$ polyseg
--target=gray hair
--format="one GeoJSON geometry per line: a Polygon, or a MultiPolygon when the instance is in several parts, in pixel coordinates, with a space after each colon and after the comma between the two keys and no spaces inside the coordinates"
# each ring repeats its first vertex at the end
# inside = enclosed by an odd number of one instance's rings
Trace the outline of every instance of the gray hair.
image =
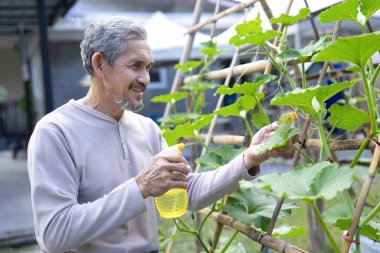
{"type": "Polygon", "coordinates": [[[131,40],[147,40],[147,34],[145,28],[134,20],[130,18],[122,17],[113,17],[111,18],[103,19],[88,26],[84,33],[84,38],[80,45],[81,51],[81,55],[84,67],[89,74],[93,77],[93,67],[91,61],[92,57],[96,52],[100,52],[111,66],[114,64],[119,56],[126,51],[126,41],[131,40]]]}

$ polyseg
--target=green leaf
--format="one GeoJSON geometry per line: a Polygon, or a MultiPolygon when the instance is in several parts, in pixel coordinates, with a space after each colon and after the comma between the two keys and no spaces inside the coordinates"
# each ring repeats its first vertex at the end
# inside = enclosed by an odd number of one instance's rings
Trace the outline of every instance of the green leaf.
{"type": "Polygon", "coordinates": [[[356,83],[358,79],[353,80],[324,86],[316,86],[305,89],[297,88],[290,92],[284,93],[278,93],[271,101],[271,105],[295,106],[314,117],[318,117],[317,113],[314,109],[312,105],[313,98],[315,97],[317,101],[321,104],[334,95],[348,87],[350,87],[356,83]]]}
{"type": "Polygon", "coordinates": [[[323,12],[319,15],[319,20],[321,24],[330,22],[341,21],[339,20],[351,21],[357,23],[363,27],[366,22],[376,11],[380,9],[380,2],[377,0],[360,0],[362,1],[354,0],[348,0],[346,1],[331,7],[323,12]]]}
{"type": "Polygon", "coordinates": [[[357,66],[349,66],[351,67],[347,67],[346,70],[347,71],[349,71],[354,72],[359,74],[361,71],[361,69],[357,66]]]}
{"type": "Polygon", "coordinates": [[[317,41],[318,42],[312,41],[304,48],[300,50],[291,49],[283,52],[279,55],[280,58],[288,61],[291,60],[297,59],[303,62],[307,61],[308,59],[309,58],[326,47],[330,43],[331,39],[331,36],[327,35],[322,37],[317,41]]]}
{"type": "MultiPolygon", "coordinates": [[[[220,115],[224,117],[234,116],[238,117],[242,117],[241,115],[241,111],[243,111],[247,112],[255,108],[256,106],[256,102],[254,98],[252,96],[248,95],[243,95],[245,96],[240,97],[236,102],[228,106],[223,107],[215,111],[214,110],[214,114],[220,115]]],[[[258,93],[257,95],[258,99],[262,99],[264,95],[263,93],[258,93]]]]}
{"type": "Polygon", "coordinates": [[[344,204],[337,204],[329,208],[323,212],[323,220],[327,223],[331,224],[335,223],[338,219],[347,218],[351,217],[352,215],[349,207],[346,203],[344,204]]]}
{"type": "MultiPolygon", "coordinates": [[[[370,222],[362,227],[361,226],[360,233],[360,234],[366,236],[375,240],[379,242],[380,240],[380,224],[374,221],[370,221],[370,222]]],[[[348,230],[350,226],[351,220],[351,218],[347,218],[345,219],[338,219],[336,223],[332,224],[335,226],[341,229],[342,230],[348,230]]]]}
{"type": "Polygon", "coordinates": [[[272,233],[272,236],[278,238],[283,238],[296,237],[305,236],[309,233],[308,232],[305,228],[301,227],[286,225],[288,224],[284,224],[279,227],[275,228],[272,233]]]}
{"type": "Polygon", "coordinates": [[[264,46],[265,42],[278,36],[280,33],[276,31],[270,30],[263,32],[263,27],[262,29],[260,15],[258,14],[255,20],[247,21],[235,27],[236,32],[237,30],[237,34],[230,39],[229,44],[233,44],[238,47],[244,45],[248,43],[257,45],[264,46]]]}
{"type": "Polygon", "coordinates": [[[380,33],[371,33],[362,35],[343,38],[338,38],[334,43],[329,45],[313,57],[312,62],[323,62],[327,61],[340,62],[350,62],[362,68],[364,67],[366,63],[376,52],[380,50],[380,43],[378,43],[380,39],[380,33]]]}
{"type": "Polygon", "coordinates": [[[316,198],[332,199],[336,196],[338,192],[349,188],[353,181],[353,173],[351,168],[345,167],[339,167],[336,165],[331,165],[333,166],[328,166],[322,169],[317,175],[317,176],[312,179],[310,186],[311,191],[316,198]]]}
{"type": "Polygon", "coordinates": [[[200,115],[197,113],[177,113],[175,114],[171,114],[165,117],[160,118],[158,121],[162,123],[178,125],[188,121],[191,120],[191,121],[197,118],[200,115]]]}
{"type": "Polygon", "coordinates": [[[224,86],[220,86],[216,91],[215,94],[222,94],[229,95],[237,93],[240,94],[248,94],[252,96],[254,96],[257,94],[257,90],[260,86],[269,82],[275,79],[277,77],[274,75],[267,74],[263,74],[258,76],[252,81],[254,82],[246,82],[241,85],[235,83],[232,88],[227,87],[223,85],[224,86]]]}
{"type": "Polygon", "coordinates": [[[175,68],[185,73],[193,71],[193,70],[198,68],[203,62],[202,60],[192,60],[188,61],[184,64],[177,64],[176,63],[175,68]]]}
{"type": "Polygon", "coordinates": [[[281,14],[278,18],[272,18],[270,19],[270,23],[278,23],[288,26],[296,23],[307,18],[310,11],[308,8],[302,8],[297,15],[293,16],[285,14],[281,14]]]}
{"type": "Polygon", "coordinates": [[[307,164],[299,166],[287,173],[280,174],[278,173],[267,174],[259,178],[256,186],[267,190],[271,190],[274,194],[280,197],[285,197],[292,199],[302,200],[306,202],[312,202],[319,198],[332,199],[338,192],[350,187],[353,181],[352,170],[346,167],[340,167],[336,164],[325,161],[326,162],[317,163],[313,165],[307,164]]]}
{"type": "Polygon", "coordinates": [[[173,104],[180,100],[184,99],[184,98],[188,97],[189,94],[186,92],[175,92],[173,93],[156,96],[151,99],[151,102],[155,103],[159,102],[164,103],[173,103],[173,104]]]}
{"type": "Polygon", "coordinates": [[[265,126],[270,124],[269,116],[262,112],[257,112],[259,113],[254,113],[252,116],[252,122],[255,127],[259,129],[265,126]]]}
{"type": "Polygon", "coordinates": [[[216,169],[226,164],[232,160],[238,155],[245,151],[248,148],[244,147],[239,149],[235,149],[234,146],[230,145],[221,145],[217,147],[209,147],[208,152],[197,159],[196,160],[196,161],[203,169],[210,170],[216,169]]]}
{"type": "Polygon", "coordinates": [[[352,107],[342,106],[337,104],[333,104],[328,110],[329,110],[331,114],[328,118],[327,120],[333,125],[335,125],[339,128],[347,130],[354,131],[363,124],[369,121],[367,113],[359,109],[353,108],[352,107]]]}
{"type": "Polygon", "coordinates": [[[286,121],[282,123],[279,126],[271,136],[267,139],[265,143],[260,146],[254,153],[259,154],[263,152],[272,150],[276,148],[285,146],[286,144],[291,138],[292,137],[298,133],[298,128],[291,128],[291,124],[286,121]]]}
{"type": "Polygon", "coordinates": [[[213,89],[219,87],[220,85],[216,83],[206,82],[202,81],[204,82],[190,83],[186,84],[181,87],[182,90],[200,91],[208,90],[209,89],[213,89]]]}
{"type": "MultiPolygon", "coordinates": [[[[222,208],[225,212],[236,220],[248,225],[252,225],[265,231],[266,230],[273,213],[275,207],[277,202],[274,198],[264,195],[262,195],[257,192],[250,189],[238,189],[233,193],[229,196],[228,203],[222,208]]],[[[284,217],[285,215],[290,213],[291,210],[297,207],[293,204],[286,203],[288,204],[283,204],[279,217],[284,217]]]]}
{"type": "Polygon", "coordinates": [[[261,23],[262,22],[259,13],[254,20],[250,20],[243,22],[243,23],[236,26],[235,29],[237,33],[237,35],[242,36],[244,36],[248,34],[254,34],[252,33],[262,32],[263,30],[261,23]]]}
{"type": "Polygon", "coordinates": [[[163,134],[164,137],[169,146],[176,144],[179,139],[183,137],[194,137],[196,136],[196,132],[200,132],[200,131],[204,126],[209,125],[214,115],[215,114],[209,114],[205,115],[201,115],[196,118],[194,123],[192,123],[188,122],[182,125],[179,125],[172,130],[168,129],[164,129],[163,134]]]}
{"type": "Polygon", "coordinates": [[[363,15],[367,18],[366,21],[375,13],[380,9],[380,1],[376,0],[361,0],[361,4],[360,9],[363,15]]]}
{"type": "Polygon", "coordinates": [[[219,54],[223,52],[224,51],[223,49],[219,50],[217,48],[217,43],[214,42],[210,40],[211,41],[204,42],[200,44],[204,47],[201,50],[202,53],[209,56],[214,56],[219,54]]]}
{"type": "Polygon", "coordinates": [[[247,35],[242,37],[237,35],[234,36],[230,39],[229,44],[233,44],[237,47],[239,47],[249,43],[249,44],[262,46],[263,47],[266,41],[268,41],[274,38],[280,34],[279,32],[271,30],[266,30],[268,31],[247,35]]]}

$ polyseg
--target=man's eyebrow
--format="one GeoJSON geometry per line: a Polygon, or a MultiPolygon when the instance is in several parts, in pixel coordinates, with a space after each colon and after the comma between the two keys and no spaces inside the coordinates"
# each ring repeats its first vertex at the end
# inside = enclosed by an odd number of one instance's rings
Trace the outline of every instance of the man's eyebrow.
{"type": "MultiPolygon", "coordinates": [[[[130,62],[133,64],[137,65],[141,65],[145,64],[146,61],[139,59],[134,59],[130,62]]],[[[152,61],[152,62],[147,65],[151,67],[155,64],[153,61],[152,61]]]]}

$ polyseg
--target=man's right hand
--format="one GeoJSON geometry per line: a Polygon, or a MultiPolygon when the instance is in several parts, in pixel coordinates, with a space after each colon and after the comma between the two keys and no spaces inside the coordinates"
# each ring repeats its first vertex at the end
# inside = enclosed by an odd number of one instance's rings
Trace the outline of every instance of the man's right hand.
{"type": "Polygon", "coordinates": [[[144,198],[151,196],[155,197],[163,195],[164,193],[173,188],[182,188],[186,189],[188,184],[186,175],[190,172],[190,169],[185,158],[179,155],[175,154],[165,154],[165,152],[162,152],[152,157],[144,168],[135,178],[136,181],[144,198]]]}

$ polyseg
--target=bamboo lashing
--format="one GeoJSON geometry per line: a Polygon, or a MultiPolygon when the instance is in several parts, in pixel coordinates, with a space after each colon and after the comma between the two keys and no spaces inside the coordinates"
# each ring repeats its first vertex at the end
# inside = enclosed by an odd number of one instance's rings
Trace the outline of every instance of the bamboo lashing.
{"type": "Polygon", "coordinates": [[[252,5],[257,2],[259,1],[257,0],[250,0],[243,3],[238,4],[230,8],[225,10],[226,11],[221,12],[214,16],[209,19],[206,20],[191,27],[186,33],[187,34],[193,33],[204,27],[209,24],[214,22],[222,18],[231,14],[242,10],[252,5]]]}

